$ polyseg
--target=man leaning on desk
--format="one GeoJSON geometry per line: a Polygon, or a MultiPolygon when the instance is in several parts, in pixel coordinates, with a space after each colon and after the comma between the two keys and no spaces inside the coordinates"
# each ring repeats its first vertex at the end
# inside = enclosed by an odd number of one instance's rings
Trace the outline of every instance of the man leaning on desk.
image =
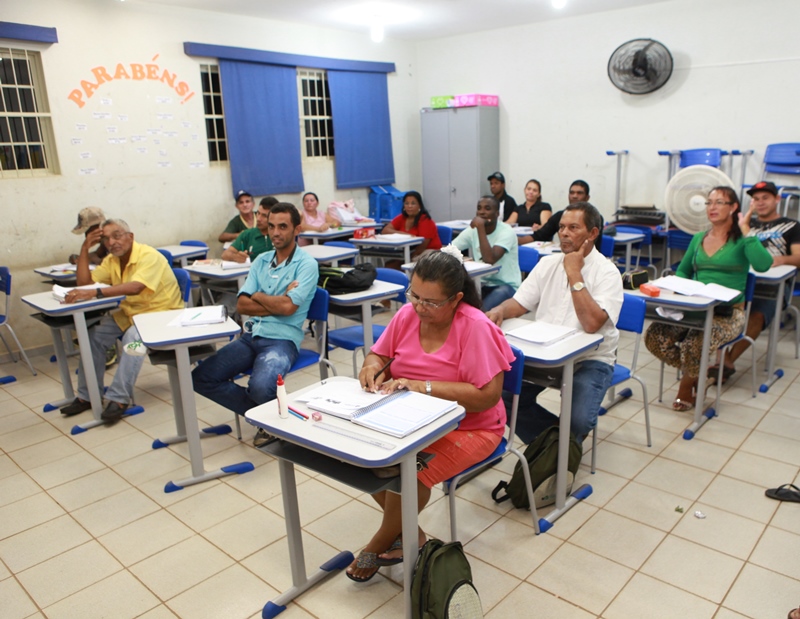
{"type": "MultiPolygon", "coordinates": [[[[269,236],[275,249],[262,254],[253,262],[244,285],[238,293],[237,312],[252,318],[252,329],[243,333],[242,337],[227,345],[195,368],[192,374],[195,391],[240,415],[252,408],[276,398],[277,375],[286,375],[297,358],[304,335],[303,325],[316,290],[318,267],[316,260],[297,245],[295,236],[301,221],[300,214],[291,203],[279,203],[270,210],[268,221],[269,236]],[[253,368],[247,388],[233,382],[234,377],[253,368]]],[[[269,440],[269,435],[259,428],[253,443],[258,448],[269,440]]]]}
{"type": "MultiPolygon", "coordinates": [[[[77,261],[77,286],[104,283],[109,287],[93,289],[73,289],[64,297],[67,304],[108,296],[125,295],[117,310],[103,316],[100,321],[89,330],[92,357],[99,387],[102,393],[107,349],[121,337],[123,345],[140,340],[138,332],[132,321],[133,316],[144,313],[184,308],[179,287],[171,268],[164,257],[154,248],[135,242],[134,236],[126,222],[120,219],[107,219],[98,228],[87,234],[77,261]],[[110,253],[92,272],[89,268],[90,258],[89,249],[101,242],[110,253]]],[[[107,402],[102,414],[102,420],[109,424],[118,421],[133,402],[133,387],[143,363],[143,356],[122,355],[112,383],[105,395],[107,402]]],[[[78,398],[60,410],[66,417],[91,409],[82,363],[78,373],[78,398]]]]}
{"type": "MultiPolygon", "coordinates": [[[[595,426],[599,409],[612,377],[619,334],[616,325],[623,302],[622,282],[618,269],[595,248],[594,242],[600,232],[602,218],[596,208],[588,202],[576,202],[566,207],[560,219],[559,230],[561,253],[543,257],[513,297],[487,313],[488,317],[500,326],[505,318],[519,317],[528,312],[534,312],[534,320],[572,327],[588,333],[600,333],[604,339],[599,345],[576,360],[573,378],[571,430],[580,443],[595,426]]],[[[521,392],[516,433],[524,443],[529,443],[543,430],[556,422],[555,416],[536,402],[536,396],[546,387],[529,382],[542,374],[526,370],[526,381],[521,392]]]]}

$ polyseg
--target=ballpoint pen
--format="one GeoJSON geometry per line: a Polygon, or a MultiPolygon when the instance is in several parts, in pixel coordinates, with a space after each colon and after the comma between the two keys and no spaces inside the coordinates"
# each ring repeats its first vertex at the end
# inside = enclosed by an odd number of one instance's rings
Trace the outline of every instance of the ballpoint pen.
{"type": "Polygon", "coordinates": [[[387,370],[391,365],[395,359],[396,358],[390,358],[388,362],[377,372],[375,374],[373,378],[373,382],[377,379],[379,375],[387,370]]]}

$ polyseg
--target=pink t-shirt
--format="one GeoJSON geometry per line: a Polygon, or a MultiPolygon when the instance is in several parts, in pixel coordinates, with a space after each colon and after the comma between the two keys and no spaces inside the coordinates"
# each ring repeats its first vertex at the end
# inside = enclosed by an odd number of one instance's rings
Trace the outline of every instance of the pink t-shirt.
{"type": "MultiPolygon", "coordinates": [[[[308,211],[303,210],[302,214],[305,222],[308,225],[316,227],[320,227],[326,223],[326,213],[321,211],[318,209],[316,213],[316,217],[311,216],[308,211]]],[[[302,246],[312,245],[313,241],[305,238],[298,238],[298,244],[302,246]]]]}
{"type": "MultiPolygon", "coordinates": [[[[500,372],[509,370],[514,356],[501,330],[488,319],[483,312],[465,303],[460,303],[456,310],[448,337],[443,346],[434,353],[427,353],[422,349],[419,336],[420,321],[412,305],[408,303],[399,310],[372,349],[376,354],[396,358],[391,367],[391,374],[395,378],[469,383],[480,389],[500,372]]],[[[505,428],[506,414],[504,405],[501,398],[494,406],[482,412],[468,413],[459,425],[459,430],[487,430],[502,436],[505,428]]]]}

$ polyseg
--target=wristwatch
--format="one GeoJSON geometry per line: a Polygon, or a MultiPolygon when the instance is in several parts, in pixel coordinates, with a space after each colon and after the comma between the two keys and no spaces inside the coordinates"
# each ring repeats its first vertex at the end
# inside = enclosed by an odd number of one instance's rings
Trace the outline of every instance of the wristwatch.
{"type": "Polygon", "coordinates": [[[425,383],[426,389],[426,393],[427,395],[431,395],[432,393],[432,387],[431,382],[430,380],[426,380],[425,383]]]}
{"type": "Polygon", "coordinates": [[[100,299],[104,297],[103,293],[101,288],[97,288],[96,291],[96,298],[100,299]]]}
{"type": "Polygon", "coordinates": [[[583,282],[577,282],[577,283],[571,286],[571,291],[574,292],[578,292],[584,289],[585,287],[585,283],[583,282]]]}

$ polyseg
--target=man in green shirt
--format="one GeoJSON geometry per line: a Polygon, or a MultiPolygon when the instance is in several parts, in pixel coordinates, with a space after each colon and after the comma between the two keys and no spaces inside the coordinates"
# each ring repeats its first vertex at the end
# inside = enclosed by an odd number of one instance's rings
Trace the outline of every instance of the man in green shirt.
{"type": "Polygon", "coordinates": [[[223,251],[221,259],[242,263],[246,262],[248,258],[252,261],[259,255],[273,249],[273,245],[268,236],[268,219],[271,207],[278,202],[274,197],[267,197],[262,200],[256,213],[256,227],[241,232],[228,248],[223,251]]]}

